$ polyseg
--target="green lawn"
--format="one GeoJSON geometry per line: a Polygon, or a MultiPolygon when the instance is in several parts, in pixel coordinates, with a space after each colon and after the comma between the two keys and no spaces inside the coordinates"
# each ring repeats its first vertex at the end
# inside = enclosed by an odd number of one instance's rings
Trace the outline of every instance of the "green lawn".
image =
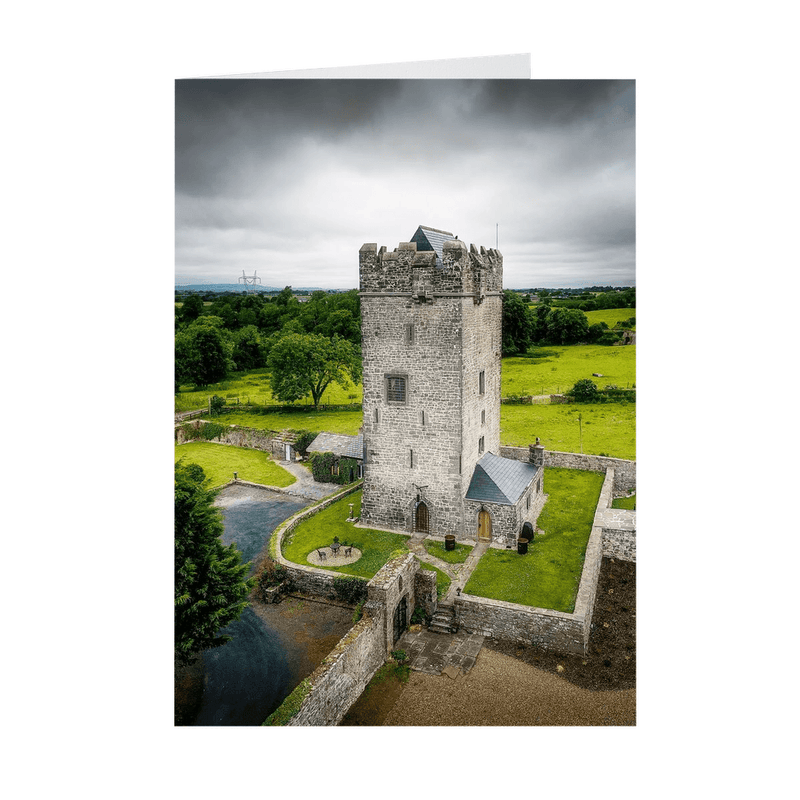
{"type": "Polygon", "coordinates": [[[607,309],[585,312],[589,325],[605,322],[612,330],[618,323],[626,321],[631,318],[636,316],[636,308],[623,308],[621,309],[607,309]]]}
{"type": "Polygon", "coordinates": [[[175,461],[183,457],[186,463],[197,463],[202,467],[210,481],[210,486],[219,486],[233,479],[233,473],[238,472],[239,479],[276,487],[286,487],[296,482],[295,477],[277,464],[266,453],[255,450],[207,442],[191,442],[175,446],[175,461]]]}
{"type": "Polygon", "coordinates": [[[605,404],[526,405],[502,405],[501,410],[501,444],[509,446],[525,446],[534,443],[537,435],[547,450],[581,453],[581,428],[582,430],[582,453],[608,456],[634,460],[636,456],[636,404],[609,403],[605,404]],[[579,425],[578,414],[583,417],[579,425]]]}
{"type": "Polygon", "coordinates": [[[612,502],[612,508],[630,510],[636,510],[636,495],[634,494],[629,497],[616,498],[612,502]]]}
{"type": "Polygon", "coordinates": [[[433,540],[425,540],[424,545],[427,552],[431,555],[450,564],[457,564],[464,563],[472,551],[472,546],[458,543],[457,542],[453,551],[447,551],[444,546],[444,543],[433,540]]]}
{"type": "MultiPolygon", "coordinates": [[[[274,398],[271,392],[269,382],[269,370],[263,368],[242,372],[233,373],[228,379],[197,390],[188,385],[180,387],[180,393],[175,396],[175,412],[208,407],[208,398],[215,394],[224,398],[229,402],[247,404],[269,405],[282,403],[274,398]]],[[[322,404],[335,404],[360,403],[362,399],[362,388],[361,383],[344,388],[334,383],[323,393],[322,404]]],[[[311,405],[311,396],[298,402],[294,405],[311,405]]]]}
{"type": "Polygon", "coordinates": [[[262,414],[243,412],[231,412],[215,417],[214,421],[227,425],[234,424],[264,430],[310,430],[318,433],[322,431],[341,434],[357,435],[363,420],[361,409],[356,411],[280,412],[262,414]]]}
{"type": "Polygon", "coordinates": [[[586,471],[546,468],[544,476],[544,491],[550,495],[536,525],[546,532],[536,538],[523,557],[514,550],[488,550],[481,559],[464,589],[467,594],[569,613],[573,611],[588,541],[604,475],[586,471]]]}
{"type": "Polygon", "coordinates": [[[532,358],[513,357],[502,359],[502,397],[516,395],[520,396],[565,393],[579,380],[586,378],[594,381],[600,389],[613,384],[623,388],[634,386],[636,379],[635,365],[636,345],[619,346],[574,345],[531,348],[532,358]],[[601,373],[603,378],[594,378],[592,373],[601,373]]]}
{"type": "Polygon", "coordinates": [[[336,567],[322,567],[340,573],[371,579],[390,558],[402,552],[408,552],[406,536],[363,528],[357,528],[345,521],[349,514],[349,504],[354,503],[353,515],[360,516],[361,490],[347,496],[300,523],[282,542],[282,554],[287,560],[300,565],[309,565],[307,555],[314,549],[329,546],[336,535],[343,544],[353,545],[362,551],[362,557],[352,564],[336,567]]]}

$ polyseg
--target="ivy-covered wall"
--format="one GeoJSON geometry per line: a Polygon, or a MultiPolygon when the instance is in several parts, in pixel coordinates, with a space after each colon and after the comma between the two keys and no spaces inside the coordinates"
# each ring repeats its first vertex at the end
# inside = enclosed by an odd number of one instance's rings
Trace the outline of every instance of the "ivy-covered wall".
{"type": "Polygon", "coordinates": [[[332,483],[344,485],[358,480],[358,472],[359,460],[350,457],[338,456],[330,452],[323,453],[313,452],[308,459],[315,481],[332,483]]]}

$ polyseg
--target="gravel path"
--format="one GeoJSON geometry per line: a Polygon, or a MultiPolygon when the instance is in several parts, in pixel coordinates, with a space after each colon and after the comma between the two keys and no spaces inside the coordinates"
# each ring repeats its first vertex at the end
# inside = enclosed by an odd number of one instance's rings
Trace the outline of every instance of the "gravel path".
{"type": "Polygon", "coordinates": [[[437,676],[413,672],[394,706],[382,723],[388,726],[444,726],[635,725],[635,689],[616,691],[592,691],[573,685],[564,678],[536,668],[509,656],[484,648],[479,654],[475,665],[467,675],[452,679],[444,675],[437,676]]]}

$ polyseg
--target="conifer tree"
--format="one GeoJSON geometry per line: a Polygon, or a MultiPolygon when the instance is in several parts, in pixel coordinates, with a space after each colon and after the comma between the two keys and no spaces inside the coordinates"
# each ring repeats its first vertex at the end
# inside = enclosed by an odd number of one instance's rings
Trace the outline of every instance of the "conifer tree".
{"type": "Polygon", "coordinates": [[[206,486],[205,474],[200,466],[181,462],[175,464],[175,653],[181,664],[191,664],[202,650],[225,644],[232,637],[219,635],[219,631],[239,617],[247,604],[246,597],[256,581],[246,578],[250,563],[242,564],[240,551],[234,545],[226,546],[222,543],[223,523],[219,510],[213,506],[213,493],[206,486]]]}

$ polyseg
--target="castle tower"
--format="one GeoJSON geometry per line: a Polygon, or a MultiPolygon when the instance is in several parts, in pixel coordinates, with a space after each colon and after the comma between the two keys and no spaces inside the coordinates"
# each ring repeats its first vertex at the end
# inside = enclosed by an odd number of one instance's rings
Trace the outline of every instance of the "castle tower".
{"type": "Polygon", "coordinates": [[[488,452],[499,456],[503,256],[495,249],[469,247],[446,232],[420,226],[412,242],[400,243],[394,251],[364,243],[359,252],[362,326],[364,439],[365,468],[361,518],[365,525],[475,539],[477,521],[465,517],[465,498],[478,461],[488,452]]]}

